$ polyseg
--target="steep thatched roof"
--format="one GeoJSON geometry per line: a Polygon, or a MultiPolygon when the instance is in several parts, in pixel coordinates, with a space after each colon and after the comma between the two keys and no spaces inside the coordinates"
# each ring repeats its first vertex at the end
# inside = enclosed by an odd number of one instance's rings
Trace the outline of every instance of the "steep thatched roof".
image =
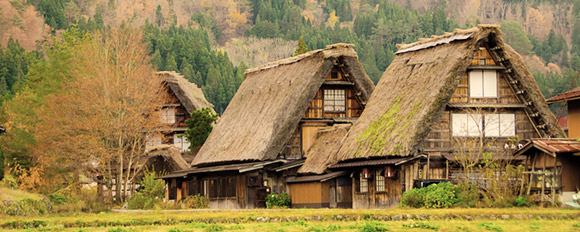
{"type": "Polygon", "coordinates": [[[191,165],[200,165],[219,162],[271,160],[276,158],[281,151],[307,109],[310,102],[336,63],[344,63],[343,70],[347,71],[351,80],[355,83],[356,92],[361,95],[361,99],[368,99],[374,87],[372,82],[365,73],[352,46],[347,44],[335,44],[323,49],[313,51],[294,57],[266,64],[256,68],[250,69],[245,72],[245,79],[219,121],[193,161],[191,165]]]}
{"type": "Polygon", "coordinates": [[[361,158],[415,155],[419,151],[433,124],[437,122],[467,69],[480,46],[488,46],[499,58],[500,63],[505,67],[504,73],[514,78],[520,89],[524,90],[529,104],[536,108],[544,125],[544,129],[539,130],[547,137],[561,137],[565,135],[558,125],[554,116],[548,108],[543,97],[536,84],[532,75],[528,70],[521,56],[502,40],[502,33],[497,25],[479,25],[478,27],[465,30],[461,30],[406,45],[400,45],[396,57],[384,73],[363,113],[350,130],[339,152],[337,161],[361,158]]]}
{"type": "Polygon", "coordinates": [[[352,124],[337,124],[333,126],[321,129],[318,131],[316,139],[308,151],[305,155],[306,159],[304,163],[298,172],[302,174],[310,173],[317,174],[322,174],[330,164],[331,166],[337,158],[336,155],[347,132],[350,128],[352,124]]]}
{"type": "Polygon", "coordinates": [[[156,158],[163,158],[164,166],[169,167],[170,170],[165,171],[174,171],[183,170],[189,168],[188,164],[183,158],[179,149],[172,145],[163,144],[150,148],[146,151],[147,157],[143,165],[150,166],[154,164],[156,158]]]}
{"type": "Polygon", "coordinates": [[[181,75],[173,71],[161,71],[156,74],[163,77],[164,77],[165,81],[170,89],[184,106],[189,114],[196,110],[204,108],[209,108],[213,110],[214,106],[206,100],[204,94],[200,88],[196,84],[192,83],[187,80],[181,75]]]}

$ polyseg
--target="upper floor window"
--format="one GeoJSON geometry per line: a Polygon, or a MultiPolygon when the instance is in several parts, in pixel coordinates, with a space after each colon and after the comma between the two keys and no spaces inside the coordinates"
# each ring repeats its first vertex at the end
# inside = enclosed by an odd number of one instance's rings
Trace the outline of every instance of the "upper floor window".
{"type": "Polygon", "coordinates": [[[473,137],[480,136],[483,128],[482,117],[478,114],[452,114],[452,136],[473,137]]]}
{"type": "Polygon", "coordinates": [[[497,74],[495,70],[474,70],[469,72],[469,92],[470,97],[477,98],[497,98],[497,74]]]}
{"type": "Polygon", "coordinates": [[[162,108],[161,117],[162,123],[171,124],[175,123],[176,122],[175,113],[175,108],[164,108],[163,110],[162,108]]]}
{"type": "Polygon", "coordinates": [[[324,89],[324,111],[331,112],[336,112],[345,111],[346,99],[345,94],[345,90],[343,89],[324,89]]]}
{"type": "Polygon", "coordinates": [[[162,139],[161,137],[156,135],[151,135],[153,136],[148,136],[146,140],[145,148],[147,149],[152,147],[157,146],[162,144],[162,139]]]}
{"type": "Polygon", "coordinates": [[[190,143],[186,138],[186,137],[182,135],[174,134],[174,139],[173,137],[174,145],[178,148],[179,148],[182,153],[186,152],[189,148],[190,147],[190,143]]]}
{"type": "Polygon", "coordinates": [[[485,114],[485,135],[488,137],[515,137],[515,114],[485,114]]]}
{"type": "Polygon", "coordinates": [[[516,134],[515,127],[515,114],[452,114],[452,136],[471,137],[475,137],[484,135],[486,137],[514,137],[516,134]]]}

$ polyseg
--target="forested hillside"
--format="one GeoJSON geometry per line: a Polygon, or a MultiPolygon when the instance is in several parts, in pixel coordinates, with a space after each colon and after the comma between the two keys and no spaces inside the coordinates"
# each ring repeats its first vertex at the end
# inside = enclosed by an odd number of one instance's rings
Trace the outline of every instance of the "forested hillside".
{"type": "Polygon", "coordinates": [[[509,43],[522,54],[541,85],[542,92],[548,97],[568,89],[575,70],[580,70],[580,47],[575,41],[580,41],[580,28],[575,27],[579,18],[580,0],[474,0],[462,1],[422,0],[418,1],[398,0],[219,0],[215,1],[153,0],[96,0],[0,0],[0,37],[3,47],[0,53],[0,93],[4,99],[10,99],[19,83],[27,78],[28,66],[35,62],[43,62],[46,53],[61,36],[63,30],[74,27],[84,31],[104,31],[126,25],[144,27],[145,37],[154,65],[159,70],[173,70],[183,73],[186,78],[201,87],[218,112],[222,113],[243,79],[243,70],[266,62],[291,56],[299,38],[303,37],[309,50],[323,48],[328,44],[340,42],[353,43],[363,66],[373,81],[377,82],[383,72],[393,59],[397,44],[413,42],[421,38],[483,23],[500,23],[509,43]],[[43,19],[44,25],[37,23],[43,19]]]}

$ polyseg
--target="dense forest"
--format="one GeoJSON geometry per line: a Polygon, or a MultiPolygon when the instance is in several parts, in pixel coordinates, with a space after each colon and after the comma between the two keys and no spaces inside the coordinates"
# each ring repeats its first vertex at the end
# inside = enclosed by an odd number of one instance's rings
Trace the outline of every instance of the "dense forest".
{"type": "MultiPolygon", "coordinates": [[[[296,47],[300,38],[309,50],[324,48],[328,44],[341,42],[354,44],[360,60],[367,73],[375,83],[393,59],[397,44],[412,42],[425,37],[477,25],[479,20],[461,22],[449,17],[447,1],[439,1],[434,10],[421,13],[408,7],[386,0],[363,0],[359,1],[337,0],[242,0],[234,1],[201,2],[185,23],[173,10],[156,5],[153,16],[146,18],[142,26],[144,37],[153,66],[158,70],[172,70],[180,72],[190,81],[202,88],[208,100],[215,105],[216,112],[223,112],[243,80],[243,71],[250,66],[243,62],[256,54],[271,55],[279,49],[265,49],[266,41],[286,41],[296,47]],[[235,60],[227,53],[231,46],[246,52],[235,60]],[[220,8],[222,2],[229,6],[220,8]],[[252,44],[241,43],[242,39],[252,44]]],[[[8,163],[29,166],[29,145],[35,143],[31,129],[39,118],[31,110],[44,103],[45,96],[60,91],[62,81],[71,77],[65,65],[75,51],[71,44],[92,32],[108,33],[115,25],[105,23],[110,15],[116,1],[112,0],[87,9],[84,5],[90,5],[90,1],[76,0],[39,0],[25,1],[11,0],[12,7],[24,10],[26,4],[34,6],[50,28],[51,39],[39,44],[35,50],[25,50],[16,40],[10,39],[0,50],[0,90],[2,109],[0,113],[0,124],[11,123],[12,135],[0,139],[8,163]]],[[[580,0],[565,1],[573,4],[573,27],[571,43],[554,30],[541,39],[527,32],[519,21],[500,21],[507,42],[525,57],[538,57],[543,65],[549,63],[560,71],[533,72],[538,84],[545,97],[551,97],[570,88],[580,66],[580,0]]],[[[119,27],[128,27],[132,23],[123,21],[119,27]]],[[[292,55],[294,49],[281,55],[287,57],[292,55]]],[[[165,4],[176,4],[177,0],[172,0],[165,4]]],[[[522,1],[534,5],[538,1],[522,1]]],[[[6,21],[0,18],[0,25],[6,21]]],[[[554,112],[559,112],[558,108],[554,107],[554,112]]]]}

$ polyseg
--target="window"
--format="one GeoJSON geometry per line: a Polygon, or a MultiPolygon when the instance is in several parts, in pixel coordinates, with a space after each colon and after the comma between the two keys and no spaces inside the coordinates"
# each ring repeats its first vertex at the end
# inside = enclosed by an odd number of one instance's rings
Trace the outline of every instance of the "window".
{"type": "Polygon", "coordinates": [[[376,186],[376,192],[384,192],[385,190],[385,178],[382,172],[383,171],[378,170],[377,172],[376,170],[376,176],[375,180],[376,186]]]}
{"type": "Polygon", "coordinates": [[[162,144],[162,138],[160,136],[154,135],[152,136],[148,136],[147,140],[146,141],[145,148],[148,149],[152,147],[157,146],[162,144]]]}
{"type": "Polygon", "coordinates": [[[515,137],[515,114],[485,114],[485,133],[486,137],[515,137]]]}
{"type": "Polygon", "coordinates": [[[363,173],[361,171],[360,176],[359,192],[364,193],[368,192],[368,179],[366,179],[363,177],[363,173]]]}
{"type": "Polygon", "coordinates": [[[179,150],[183,153],[187,151],[189,149],[190,145],[189,141],[187,141],[186,137],[185,137],[181,134],[174,134],[173,139],[174,146],[181,149],[179,150]]]}
{"type": "Polygon", "coordinates": [[[497,76],[496,71],[492,70],[474,70],[469,72],[469,81],[470,97],[481,98],[497,98],[497,76]]]}
{"type": "Polygon", "coordinates": [[[338,79],[339,75],[338,77],[338,72],[331,72],[331,79],[338,79]]]}
{"type": "Polygon", "coordinates": [[[480,136],[482,131],[482,119],[481,115],[475,114],[452,114],[452,136],[480,136]]]}
{"type": "Polygon", "coordinates": [[[203,181],[204,185],[204,193],[206,197],[213,198],[217,198],[236,197],[236,183],[234,177],[221,177],[223,178],[206,179],[203,181]]]}
{"type": "Polygon", "coordinates": [[[345,105],[346,101],[345,94],[345,90],[343,89],[324,89],[324,111],[334,112],[345,111],[345,105]]]}
{"type": "Polygon", "coordinates": [[[175,117],[175,108],[167,108],[163,109],[161,113],[162,113],[161,116],[162,123],[172,124],[176,122],[175,117]]]}
{"type": "Polygon", "coordinates": [[[484,59],[480,59],[480,65],[486,65],[486,60],[484,59]]]}
{"type": "Polygon", "coordinates": [[[487,114],[483,115],[477,114],[452,114],[452,135],[455,136],[472,137],[481,136],[483,131],[485,137],[513,137],[516,135],[515,126],[515,114],[487,114]]]}

